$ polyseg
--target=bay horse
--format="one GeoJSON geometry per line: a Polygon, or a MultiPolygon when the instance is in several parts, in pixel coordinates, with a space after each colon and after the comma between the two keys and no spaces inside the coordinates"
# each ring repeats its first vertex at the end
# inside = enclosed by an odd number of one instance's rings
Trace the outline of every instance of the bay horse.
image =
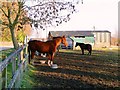
{"type": "Polygon", "coordinates": [[[82,51],[82,55],[84,55],[84,50],[88,50],[88,55],[91,55],[92,50],[92,46],[89,44],[79,43],[77,41],[75,47],[80,46],[80,47],[82,51]]]}
{"type": "Polygon", "coordinates": [[[68,46],[68,42],[66,41],[66,37],[64,36],[48,41],[44,42],[35,40],[31,41],[28,42],[28,46],[29,58],[29,65],[30,63],[30,59],[33,59],[36,51],[38,51],[40,53],[46,53],[48,56],[48,60],[49,58],[48,63],[49,66],[52,65],[53,61],[54,55],[58,46],[62,43],[67,47],[68,46]],[[31,56],[30,54],[31,51],[31,56]]]}

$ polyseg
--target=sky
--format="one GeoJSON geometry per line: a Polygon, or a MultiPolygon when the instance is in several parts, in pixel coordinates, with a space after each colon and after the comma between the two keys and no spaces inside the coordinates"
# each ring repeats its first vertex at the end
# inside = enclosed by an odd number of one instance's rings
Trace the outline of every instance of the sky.
{"type": "Polygon", "coordinates": [[[62,23],[62,24],[56,27],[52,27],[47,29],[47,31],[42,31],[40,32],[42,35],[43,38],[46,34],[48,31],[61,30],[94,30],[93,28],[94,26],[96,31],[99,30],[106,30],[110,31],[112,36],[116,36],[117,38],[118,30],[118,3],[120,0],[83,0],[83,4],[79,3],[81,4],[77,5],[78,12],[73,14],[72,16],[71,14],[71,18],[70,21],[66,23],[62,23]]]}

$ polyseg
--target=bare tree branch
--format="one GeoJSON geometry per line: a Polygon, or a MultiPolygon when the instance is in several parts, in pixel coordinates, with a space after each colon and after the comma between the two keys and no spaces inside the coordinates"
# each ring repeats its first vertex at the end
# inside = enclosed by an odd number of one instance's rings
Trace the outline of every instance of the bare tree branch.
{"type": "Polygon", "coordinates": [[[2,7],[0,7],[0,8],[6,17],[8,18],[8,16],[5,11],[4,11],[2,7]]]}
{"type": "Polygon", "coordinates": [[[9,27],[9,24],[6,24],[5,22],[1,22],[3,23],[0,23],[1,24],[5,26],[9,27]]]}
{"type": "Polygon", "coordinates": [[[13,23],[13,26],[14,28],[17,23],[18,19],[20,15],[21,8],[22,6],[21,7],[21,2],[18,2],[18,8],[19,6],[18,10],[18,14],[17,12],[16,17],[13,23]]]}
{"type": "MultiPolygon", "coordinates": [[[[32,23],[34,24],[38,23],[38,26],[42,27],[41,29],[45,28],[44,29],[49,26],[57,26],[63,22],[66,22],[70,20],[70,15],[74,13],[72,12],[75,12],[76,11],[75,6],[72,2],[62,2],[58,1],[58,2],[53,1],[55,2],[51,2],[47,1],[49,2],[41,2],[40,4],[33,6],[30,7],[26,6],[26,8],[28,12],[29,18],[32,19],[32,23]],[[66,14],[63,14],[64,13],[66,14]]],[[[36,26],[35,24],[34,26],[36,26]]]]}

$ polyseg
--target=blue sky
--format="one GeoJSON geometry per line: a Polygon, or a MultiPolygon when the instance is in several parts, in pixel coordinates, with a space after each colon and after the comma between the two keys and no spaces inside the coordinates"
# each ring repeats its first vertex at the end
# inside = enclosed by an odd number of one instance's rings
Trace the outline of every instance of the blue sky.
{"type": "MultiPolygon", "coordinates": [[[[70,21],[66,23],[62,23],[62,24],[56,27],[52,27],[47,29],[47,32],[46,31],[42,31],[40,32],[44,38],[44,36],[45,36],[48,31],[53,30],[93,30],[93,26],[95,26],[95,30],[109,30],[111,32],[112,36],[117,36],[118,32],[118,3],[120,0],[83,0],[84,2],[84,4],[81,4],[81,3],[77,6],[77,10],[78,8],[79,12],[75,13],[72,15],[71,14],[71,19],[70,21]],[[45,35],[43,35],[44,33],[45,35]]],[[[30,0],[29,3],[31,3],[30,0]]],[[[32,4],[33,6],[33,3],[32,4]]]]}

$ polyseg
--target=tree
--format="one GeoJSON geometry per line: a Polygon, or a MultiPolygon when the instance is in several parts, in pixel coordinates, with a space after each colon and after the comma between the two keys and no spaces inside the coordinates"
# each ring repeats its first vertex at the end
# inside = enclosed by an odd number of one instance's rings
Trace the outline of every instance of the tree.
{"type": "Polygon", "coordinates": [[[71,2],[72,0],[67,0],[66,1],[64,0],[65,1],[59,0],[32,0],[35,1],[39,4],[32,6],[26,6],[26,11],[28,11],[28,15],[31,20],[31,24],[36,28],[40,28],[40,29],[44,30],[48,27],[53,26],[58,26],[58,25],[63,23],[64,22],[68,22],[70,19],[70,15],[74,13],[76,10],[75,5],[79,3],[79,0],[77,1],[77,0],[73,0],[74,1],[75,1],[77,2],[71,2]]]}
{"type": "Polygon", "coordinates": [[[7,42],[11,41],[11,37],[10,32],[6,27],[3,32],[3,29],[0,36],[0,38],[1,36],[0,41],[9,41],[7,42]]]}
{"type": "Polygon", "coordinates": [[[1,14],[2,12],[2,17],[0,19],[0,23],[2,27],[3,31],[4,29],[5,28],[9,28],[11,35],[11,36],[15,50],[16,49],[19,47],[15,34],[15,28],[17,28],[18,23],[22,23],[20,24],[24,25],[27,19],[26,14],[24,11],[24,4],[25,2],[21,0],[14,0],[12,1],[9,2],[9,1],[4,2],[0,1],[1,4],[0,9],[1,14]]]}
{"type": "MultiPolygon", "coordinates": [[[[48,27],[53,26],[57,26],[63,22],[66,22],[70,20],[70,15],[74,12],[76,11],[75,6],[76,3],[78,3],[79,0],[75,3],[66,0],[66,2],[61,0],[34,0],[32,1],[37,1],[38,4],[31,7],[25,5],[25,1],[23,0],[11,0],[11,2],[4,2],[0,1],[2,4],[0,7],[0,12],[2,13],[2,17],[0,19],[0,23],[2,26],[2,28],[9,28],[11,35],[14,47],[15,49],[19,48],[17,39],[15,35],[15,30],[17,27],[19,22],[20,23],[23,25],[30,20],[32,25],[33,23],[35,27],[38,28],[45,30],[48,27]],[[27,12],[28,16],[27,18],[26,14],[27,12]]],[[[5,0],[7,1],[9,0],[5,0]]]]}

